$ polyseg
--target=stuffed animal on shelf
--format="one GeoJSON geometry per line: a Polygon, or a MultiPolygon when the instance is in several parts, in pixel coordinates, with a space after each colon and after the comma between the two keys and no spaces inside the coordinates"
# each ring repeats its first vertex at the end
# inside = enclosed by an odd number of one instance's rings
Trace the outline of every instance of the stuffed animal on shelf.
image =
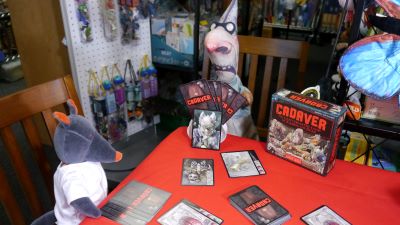
{"type": "MultiPolygon", "coordinates": [[[[244,87],[237,73],[239,54],[239,45],[237,37],[237,26],[238,4],[237,0],[233,0],[228,7],[218,22],[213,23],[211,26],[211,30],[206,36],[204,41],[205,47],[209,54],[210,59],[218,80],[226,83],[244,96],[250,105],[253,100],[253,96],[248,88],[244,87]]],[[[256,128],[251,117],[250,106],[241,109],[226,123],[228,127],[228,133],[235,135],[256,139],[258,139],[257,129],[256,128]]]]}
{"type": "Polygon", "coordinates": [[[95,129],[89,121],[89,120],[77,114],[77,108],[72,100],[68,100],[70,115],[68,116],[60,112],[53,113],[53,115],[59,122],[54,135],[54,147],[57,155],[61,161],[54,175],[54,191],[56,203],[54,209],[35,220],[31,225],[44,225],[57,223],[59,225],[72,225],[79,224],[86,216],[96,218],[101,216],[101,211],[97,206],[107,195],[107,180],[103,169],[101,163],[109,163],[121,160],[122,154],[114,149],[95,129]]]}

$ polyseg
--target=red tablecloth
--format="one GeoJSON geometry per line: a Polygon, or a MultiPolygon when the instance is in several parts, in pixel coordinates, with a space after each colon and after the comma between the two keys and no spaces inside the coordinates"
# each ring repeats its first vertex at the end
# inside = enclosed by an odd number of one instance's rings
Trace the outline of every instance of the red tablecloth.
{"type": "MultiPolygon", "coordinates": [[[[327,205],[337,212],[351,223],[357,225],[365,225],[369,224],[378,225],[400,224],[400,182],[400,174],[338,160],[330,173],[325,177],[319,175],[265,152],[265,143],[228,135],[227,139],[222,143],[220,151],[204,150],[192,148],[189,139],[186,134],[186,126],[176,130],[160,143],[154,151],[103,201],[102,205],[120,189],[131,180],[136,180],[162,189],[172,193],[170,198],[149,224],[157,224],[157,219],[182,199],[186,199],[204,208],[224,220],[225,225],[239,225],[252,224],[229,203],[228,196],[249,186],[256,184],[287,208],[292,217],[286,224],[303,224],[299,218],[321,205],[327,205]],[[267,173],[266,175],[241,178],[229,178],[225,169],[220,153],[238,150],[251,150],[255,150],[267,173]],[[215,185],[198,187],[194,186],[181,186],[182,158],[213,158],[215,165],[215,185]]],[[[116,224],[112,221],[102,217],[98,219],[86,218],[82,224],[116,224]]]]}

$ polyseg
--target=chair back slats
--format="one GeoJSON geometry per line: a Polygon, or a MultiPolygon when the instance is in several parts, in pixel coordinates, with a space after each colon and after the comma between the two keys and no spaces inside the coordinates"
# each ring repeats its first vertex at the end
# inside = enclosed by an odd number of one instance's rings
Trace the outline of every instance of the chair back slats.
{"type": "Polygon", "coordinates": [[[55,120],[53,116],[53,111],[51,109],[47,109],[41,112],[41,113],[44,120],[46,124],[49,134],[51,137],[51,139],[53,139],[55,130],[57,126],[57,122],[55,120]]]}
{"type": "Polygon", "coordinates": [[[10,159],[12,165],[16,172],[18,179],[22,186],[22,190],[24,191],[25,195],[31,209],[32,213],[35,217],[39,216],[43,211],[43,209],[38,196],[37,191],[34,185],[31,177],[32,177],[27,168],[23,160],[23,156],[20,148],[16,138],[12,131],[12,127],[8,126],[0,129],[0,133],[5,147],[10,159]]]}
{"type": "Polygon", "coordinates": [[[248,89],[253,93],[254,93],[256,81],[257,70],[258,64],[258,55],[251,55],[251,61],[249,71],[248,85],[248,89]]]}
{"type": "Polygon", "coordinates": [[[63,79],[58,79],[53,81],[38,85],[24,90],[25,91],[20,92],[1,98],[0,105],[0,109],[14,109],[12,110],[0,110],[0,127],[4,127],[29,116],[40,112],[51,107],[65,103],[68,95],[63,79]]]}
{"type": "Polygon", "coordinates": [[[238,35],[240,53],[244,52],[248,54],[265,55],[282,58],[291,58],[300,59],[303,55],[307,55],[309,53],[303,54],[303,46],[308,46],[308,43],[304,42],[295,41],[270,38],[261,37],[247,36],[238,35]]]}
{"type": "Polygon", "coordinates": [[[238,73],[237,71],[239,77],[242,78],[243,74],[243,63],[245,54],[241,53],[239,55],[238,69],[238,73]]]}
{"type": "Polygon", "coordinates": [[[54,196],[53,190],[52,174],[50,165],[46,158],[46,157],[43,150],[43,146],[40,140],[39,134],[37,129],[31,118],[27,118],[22,120],[22,124],[27,138],[31,148],[33,152],[33,154],[37,162],[41,162],[38,165],[39,168],[44,177],[45,182],[48,192],[50,196],[54,196]]]}
{"type": "Polygon", "coordinates": [[[5,210],[8,217],[11,218],[14,225],[25,225],[25,222],[19,211],[19,206],[17,201],[14,195],[13,195],[9,193],[13,193],[13,191],[11,187],[7,181],[8,180],[3,168],[0,165],[0,178],[1,182],[0,195],[1,200],[2,198],[3,204],[7,207],[4,207],[5,210]]]}
{"type": "Polygon", "coordinates": [[[74,101],[76,106],[77,106],[78,112],[79,115],[83,115],[83,112],[78,95],[75,87],[74,82],[72,78],[72,76],[66,76],[62,79],[64,79],[65,86],[69,97],[71,99],[74,101]]]}
{"type": "Polygon", "coordinates": [[[270,90],[270,85],[272,74],[273,57],[269,56],[267,56],[266,60],[266,64],[263,77],[261,94],[260,98],[260,102],[257,121],[257,127],[263,127],[267,124],[265,124],[266,119],[267,109],[269,106],[269,96],[268,94],[270,90]]]}
{"type": "Polygon", "coordinates": [[[281,58],[280,62],[278,78],[277,87],[277,91],[285,86],[286,76],[287,67],[288,59],[286,58],[281,58]]]}
{"type": "MultiPolygon", "coordinates": [[[[68,99],[73,99],[78,108],[78,113],[82,115],[82,110],[71,74],[64,77],[35,86],[4,97],[0,97],[0,109],[7,109],[5,110],[0,110],[0,134],[4,144],[5,149],[9,156],[11,164],[17,175],[17,178],[24,193],[24,196],[32,212],[32,217],[39,217],[43,212],[43,207],[38,196],[38,190],[32,182],[31,175],[25,162],[21,149],[15,136],[12,132],[11,125],[17,122],[21,122],[36,162],[42,174],[51,200],[54,197],[53,192],[52,172],[48,161],[44,153],[39,133],[37,128],[32,120],[33,116],[40,113],[43,117],[49,134],[53,138],[57,123],[52,114],[52,109],[65,104],[68,99]]],[[[0,167],[0,180],[4,180],[0,189],[1,194],[0,199],[10,219],[15,224],[24,224],[24,216],[19,205],[15,203],[15,196],[9,186],[8,177],[2,178],[3,175],[0,167]]]]}

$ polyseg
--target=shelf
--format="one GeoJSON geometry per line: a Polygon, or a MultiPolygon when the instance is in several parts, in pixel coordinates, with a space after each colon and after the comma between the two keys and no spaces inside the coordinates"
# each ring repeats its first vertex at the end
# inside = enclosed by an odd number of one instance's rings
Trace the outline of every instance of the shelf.
{"type": "Polygon", "coordinates": [[[6,56],[3,61],[0,61],[0,65],[5,65],[15,61],[19,59],[21,57],[18,55],[14,55],[10,56],[6,56]]]}
{"type": "MultiPolygon", "coordinates": [[[[313,29],[309,27],[305,27],[299,26],[290,25],[289,28],[289,30],[293,30],[302,31],[312,32],[313,30],[313,29]]],[[[274,28],[287,29],[288,27],[288,25],[280,24],[276,24],[272,23],[264,22],[264,27],[269,27],[274,28]]]]}
{"type": "Polygon", "coordinates": [[[385,122],[367,119],[361,119],[358,121],[346,120],[344,124],[344,128],[343,129],[356,132],[364,133],[364,134],[376,136],[395,140],[400,140],[400,125],[397,125],[385,122]]]}
{"type": "Polygon", "coordinates": [[[196,68],[187,67],[183,67],[175,65],[162,64],[158,63],[153,63],[156,68],[161,68],[165,69],[178,71],[183,72],[198,72],[194,69],[196,68]]]}

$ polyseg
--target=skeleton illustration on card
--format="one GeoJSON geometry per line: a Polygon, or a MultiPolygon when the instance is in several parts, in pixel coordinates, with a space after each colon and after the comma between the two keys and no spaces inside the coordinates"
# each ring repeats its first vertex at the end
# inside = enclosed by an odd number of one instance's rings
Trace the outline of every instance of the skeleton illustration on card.
{"type": "Polygon", "coordinates": [[[192,128],[193,126],[192,133],[192,147],[206,149],[219,150],[220,146],[221,134],[221,112],[217,111],[202,110],[194,109],[194,118],[192,128]]]}
{"type": "Polygon", "coordinates": [[[182,175],[182,185],[197,186],[209,186],[214,185],[214,161],[211,159],[199,159],[185,158],[184,160],[183,158],[182,175]]]}

